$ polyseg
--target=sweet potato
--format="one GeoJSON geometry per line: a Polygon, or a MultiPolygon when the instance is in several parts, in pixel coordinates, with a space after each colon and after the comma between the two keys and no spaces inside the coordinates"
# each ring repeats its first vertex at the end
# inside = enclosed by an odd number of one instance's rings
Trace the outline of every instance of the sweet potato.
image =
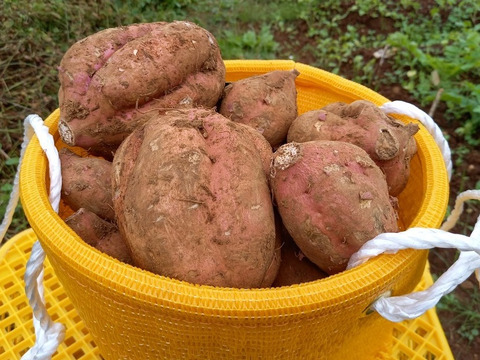
{"type": "Polygon", "coordinates": [[[84,241],[88,244],[96,248],[102,252],[123,262],[128,264],[132,264],[132,261],[129,250],[116,225],[110,222],[104,220],[92,212],[83,208],[81,208],[65,220],[66,223],[84,241]]]}
{"type": "Polygon", "coordinates": [[[262,283],[259,287],[271,287],[277,276],[279,271],[282,260],[282,252],[283,240],[282,233],[284,228],[282,223],[281,218],[277,211],[274,211],[275,225],[275,251],[271,263],[268,268],[262,283]]]}
{"type": "Polygon", "coordinates": [[[304,255],[295,243],[289,234],[285,231],[283,234],[283,239],[281,251],[281,262],[275,279],[272,285],[273,287],[288,286],[316,280],[328,277],[328,275],[322,271],[304,255]]]}
{"type": "Polygon", "coordinates": [[[275,228],[271,195],[261,156],[250,136],[245,136],[244,128],[211,110],[197,108],[173,111],[154,117],[133,132],[119,147],[113,160],[113,200],[119,228],[129,245],[134,262],[140,267],[158,274],[198,284],[249,288],[262,286],[275,252],[275,228]]]}
{"type": "Polygon", "coordinates": [[[309,259],[329,275],[344,270],[351,255],[358,250],[361,245],[381,233],[398,231],[396,210],[391,203],[384,174],[363,149],[349,143],[336,141],[311,141],[302,143],[292,142],[281,146],[274,154],[272,163],[271,180],[275,200],[284,225],[298,246],[309,259]]]}
{"type": "Polygon", "coordinates": [[[225,68],[218,45],[213,35],[204,29],[192,23],[184,21],[177,21],[170,23],[162,22],[138,24],[104,30],[90,36],[72,45],[64,55],[59,66],[59,103],[60,111],[59,132],[62,139],[66,144],[80,146],[89,150],[92,154],[111,155],[126,136],[140,123],[146,120],[143,114],[162,111],[181,106],[199,106],[212,107],[216,105],[224,88],[225,80],[225,68]]]}
{"type": "Polygon", "coordinates": [[[288,133],[288,141],[302,142],[316,140],[326,140],[350,142],[364,149],[386,175],[389,192],[392,196],[397,196],[405,188],[410,172],[410,161],[416,152],[416,143],[413,136],[418,130],[418,125],[411,123],[405,125],[392,117],[387,115],[374,104],[363,100],[359,100],[350,104],[340,103],[332,103],[321,109],[312,110],[297,117],[293,122],[288,133]]]}
{"type": "Polygon", "coordinates": [[[75,211],[81,208],[84,208],[92,212],[105,219],[113,220],[115,217],[112,200],[111,178],[112,174],[112,163],[102,158],[90,157],[82,157],[74,153],[66,148],[59,150],[59,155],[61,164],[62,184],[62,198],[66,204],[75,211]]]}
{"type": "Polygon", "coordinates": [[[285,71],[278,70],[261,75],[249,77],[232,83],[226,86],[221,102],[219,110],[220,113],[233,121],[243,123],[252,127],[261,133],[269,142],[274,149],[285,141],[287,133],[291,123],[297,116],[297,109],[295,80],[299,73],[297,70],[285,71]]]}
{"type": "Polygon", "coordinates": [[[264,136],[250,126],[241,123],[237,123],[237,131],[241,133],[243,137],[249,138],[254,145],[255,149],[260,157],[262,161],[264,171],[268,179],[270,172],[271,159],[273,154],[273,150],[269,142],[265,138],[264,136]]]}

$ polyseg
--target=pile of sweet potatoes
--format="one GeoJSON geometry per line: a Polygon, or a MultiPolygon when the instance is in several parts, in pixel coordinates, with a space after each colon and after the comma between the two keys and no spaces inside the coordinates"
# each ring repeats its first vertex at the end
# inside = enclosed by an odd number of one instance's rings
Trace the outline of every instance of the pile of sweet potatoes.
{"type": "Polygon", "coordinates": [[[206,30],[190,22],[135,24],[102,31],[76,43],[66,53],[59,67],[60,85],[59,95],[60,111],[59,133],[67,148],[81,147],[89,152],[84,158],[67,149],[60,151],[63,183],[62,199],[74,213],[64,221],[88,244],[125,263],[165,276],[197,284],[227,287],[252,288],[290,285],[320,279],[344,270],[349,258],[362,244],[381,233],[398,231],[396,198],[408,181],[410,160],[416,152],[416,125],[405,125],[386,115],[373,104],[362,100],[350,104],[336,103],[298,115],[296,81],[299,71],[275,71],[225,84],[225,68],[216,39],[206,30]]]}

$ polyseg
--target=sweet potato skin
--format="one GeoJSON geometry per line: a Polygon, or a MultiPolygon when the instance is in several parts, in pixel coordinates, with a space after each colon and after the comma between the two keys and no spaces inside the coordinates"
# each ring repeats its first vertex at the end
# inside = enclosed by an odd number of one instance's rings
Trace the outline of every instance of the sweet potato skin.
{"type": "Polygon", "coordinates": [[[302,143],[289,143],[280,147],[273,156],[271,178],[272,188],[283,223],[295,242],[306,256],[322,270],[329,274],[334,274],[344,270],[351,255],[358,250],[361,245],[381,233],[398,231],[396,212],[391,202],[384,175],[364,150],[352,144],[335,141],[311,141],[302,143]]]}
{"type": "Polygon", "coordinates": [[[214,37],[206,30],[192,23],[183,21],[176,21],[171,23],[162,22],[139,24],[104,30],[90,36],[74,44],[65,54],[59,66],[59,104],[60,110],[59,133],[65,143],[89,149],[91,153],[105,156],[114,152],[121,141],[140,123],[145,119],[142,115],[182,106],[197,106],[214,107],[224,89],[225,75],[225,68],[218,45],[214,37]]]}
{"type": "Polygon", "coordinates": [[[313,281],[328,277],[326,273],[322,271],[303,254],[286,230],[283,231],[281,253],[281,262],[275,279],[271,286],[274,287],[288,286],[313,281]]]}
{"type": "Polygon", "coordinates": [[[111,162],[101,158],[91,157],[82,157],[74,153],[67,148],[62,148],[59,152],[59,156],[61,164],[62,184],[62,190],[61,194],[64,201],[71,209],[75,211],[81,208],[91,211],[104,219],[114,220],[115,216],[112,199],[112,190],[111,186],[112,166],[111,162]]]}
{"type": "Polygon", "coordinates": [[[267,269],[265,276],[261,285],[262,288],[271,287],[273,283],[277,277],[282,261],[283,235],[282,237],[284,227],[282,223],[281,218],[277,211],[276,212],[274,208],[275,230],[275,248],[274,255],[270,264],[267,269]]]}
{"type": "Polygon", "coordinates": [[[277,147],[285,141],[287,133],[291,123],[297,116],[297,110],[295,80],[299,73],[297,70],[285,71],[277,70],[261,75],[249,77],[232,83],[227,86],[220,105],[219,112],[226,117],[233,121],[243,123],[252,127],[261,133],[266,138],[273,148],[277,147]]]}
{"type": "Polygon", "coordinates": [[[392,196],[397,196],[405,187],[410,174],[410,161],[416,152],[416,143],[413,136],[418,130],[418,125],[411,123],[406,125],[387,115],[374,104],[364,100],[358,100],[350,104],[340,103],[332,103],[321,109],[312,110],[299,116],[293,121],[288,133],[288,141],[300,142],[318,140],[345,141],[356,145],[365,150],[386,175],[389,192],[392,196]]]}
{"type": "Polygon", "coordinates": [[[263,135],[251,127],[247,125],[240,123],[236,123],[236,131],[240,132],[242,137],[249,138],[254,145],[256,151],[260,157],[262,161],[264,171],[268,179],[270,172],[270,166],[273,153],[273,150],[270,144],[263,135]]]}
{"type": "Polygon", "coordinates": [[[152,119],[132,133],[120,146],[113,161],[113,173],[114,205],[120,230],[128,242],[134,261],[140,267],[158,274],[198,284],[245,288],[260,287],[272,262],[275,250],[275,228],[271,196],[261,157],[249,137],[243,136],[237,125],[214,111],[202,109],[190,109],[170,112],[152,119]]]}
{"type": "Polygon", "coordinates": [[[102,252],[123,262],[128,264],[132,264],[132,261],[129,250],[126,243],[115,224],[104,220],[92,212],[83,208],[81,208],[65,220],[65,223],[84,241],[88,244],[96,248],[102,252]]]}

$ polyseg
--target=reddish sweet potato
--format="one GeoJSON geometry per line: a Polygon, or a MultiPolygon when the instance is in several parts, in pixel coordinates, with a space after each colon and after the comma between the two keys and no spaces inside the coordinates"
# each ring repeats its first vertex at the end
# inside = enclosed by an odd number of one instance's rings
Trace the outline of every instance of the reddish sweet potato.
{"type": "Polygon", "coordinates": [[[221,101],[219,112],[231,120],[249,125],[261,133],[268,141],[275,148],[284,142],[291,123],[297,116],[297,109],[295,80],[299,73],[297,70],[287,71],[282,71],[278,70],[261,75],[247,78],[234,82],[226,86],[224,95],[221,101]]]}
{"type": "Polygon", "coordinates": [[[89,149],[91,153],[105,155],[111,154],[125,137],[140,123],[146,119],[140,115],[183,106],[199,106],[212,107],[216,105],[223,90],[225,82],[225,68],[218,45],[213,35],[204,29],[190,22],[177,21],[170,23],[163,22],[139,24],[104,30],[90,36],[74,44],[65,54],[60,64],[59,71],[60,86],[59,93],[60,118],[59,125],[59,133],[66,144],[79,146],[89,149]]]}
{"type": "Polygon", "coordinates": [[[88,157],[82,158],[66,148],[59,150],[59,155],[61,163],[62,183],[62,198],[66,204],[70,206],[74,211],[83,208],[93,212],[104,219],[114,220],[115,216],[113,208],[112,197],[111,179],[112,173],[112,163],[101,158],[88,157]]]}
{"type": "Polygon", "coordinates": [[[106,254],[128,264],[132,263],[130,253],[128,248],[116,225],[102,219],[95,214],[83,208],[81,208],[76,212],[65,220],[66,224],[82,238],[82,240],[106,254]]]}
{"type": "Polygon", "coordinates": [[[278,212],[274,211],[275,223],[275,251],[270,265],[268,268],[262,283],[260,287],[271,287],[278,274],[279,270],[282,260],[282,247],[283,243],[282,232],[284,228],[282,223],[281,218],[278,212]]]}
{"type": "Polygon", "coordinates": [[[272,285],[274,287],[286,286],[308,282],[328,277],[328,275],[322,271],[304,255],[289,235],[284,233],[281,251],[281,263],[275,279],[272,285]]]}
{"type": "Polygon", "coordinates": [[[237,131],[240,132],[242,137],[248,137],[254,145],[256,150],[262,161],[264,171],[268,179],[270,172],[270,168],[273,151],[271,146],[264,136],[250,126],[241,123],[237,123],[237,131]]]}
{"type": "Polygon", "coordinates": [[[288,141],[302,142],[316,140],[326,140],[350,142],[364,149],[386,175],[389,192],[392,196],[396,196],[405,188],[410,172],[410,160],[416,152],[416,144],[413,136],[418,130],[418,125],[411,123],[406,125],[387,115],[371,102],[360,100],[348,105],[344,103],[333,103],[321,109],[313,110],[301,115],[294,120],[288,132],[288,141]]]}
{"type": "Polygon", "coordinates": [[[276,151],[273,158],[271,176],[272,188],[280,215],[287,230],[304,254],[321,269],[330,275],[344,270],[351,255],[358,250],[361,245],[382,232],[398,232],[396,211],[391,203],[384,175],[364,150],[350,143],[334,141],[311,141],[303,143],[289,143],[282,146],[276,151]]]}
{"type": "Polygon", "coordinates": [[[137,129],[124,141],[115,154],[113,175],[114,202],[119,228],[129,245],[134,261],[139,267],[159,274],[193,283],[220,286],[249,288],[262,286],[275,252],[275,227],[271,196],[261,157],[250,136],[245,136],[244,128],[213,111],[202,109],[186,109],[170,112],[153,118],[137,129]]]}

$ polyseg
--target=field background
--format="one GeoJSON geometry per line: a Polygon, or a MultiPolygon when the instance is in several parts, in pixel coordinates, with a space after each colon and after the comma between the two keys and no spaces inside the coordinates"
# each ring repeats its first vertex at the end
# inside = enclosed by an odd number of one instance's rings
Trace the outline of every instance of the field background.
{"type": "MultiPolygon", "coordinates": [[[[266,2],[249,0],[119,1],[4,0],[0,5],[0,124],[0,218],[3,218],[17,166],[23,133],[23,119],[33,112],[44,118],[57,108],[57,67],[63,54],[74,42],[101,29],[138,22],[190,20],[209,30],[218,39],[224,59],[290,59],[324,69],[368,86],[391,100],[403,100],[413,103],[432,115],[443,131],[452,148],[454,165],[449,210],[453,206],[456,195],[465,190],[480,189],[480,7],[478,0],[376,0],[342,1],[284,0],[266,2]]],[[[480,359],[480,294],[476,280],[472,277],[454,292],[443,299],[437,308],[446,334],[456,359],[480,359]]],[[[469,235],[480,212],[480,202],[472,201],[465,206],[464,214],[453,232],[469,235]]],[[[455,251],[435,250],[429,255],[434,277],[442,273],[458,255],[455,251]]],[[[5,240],[29,226],[19,205],[5,240]]]]}

